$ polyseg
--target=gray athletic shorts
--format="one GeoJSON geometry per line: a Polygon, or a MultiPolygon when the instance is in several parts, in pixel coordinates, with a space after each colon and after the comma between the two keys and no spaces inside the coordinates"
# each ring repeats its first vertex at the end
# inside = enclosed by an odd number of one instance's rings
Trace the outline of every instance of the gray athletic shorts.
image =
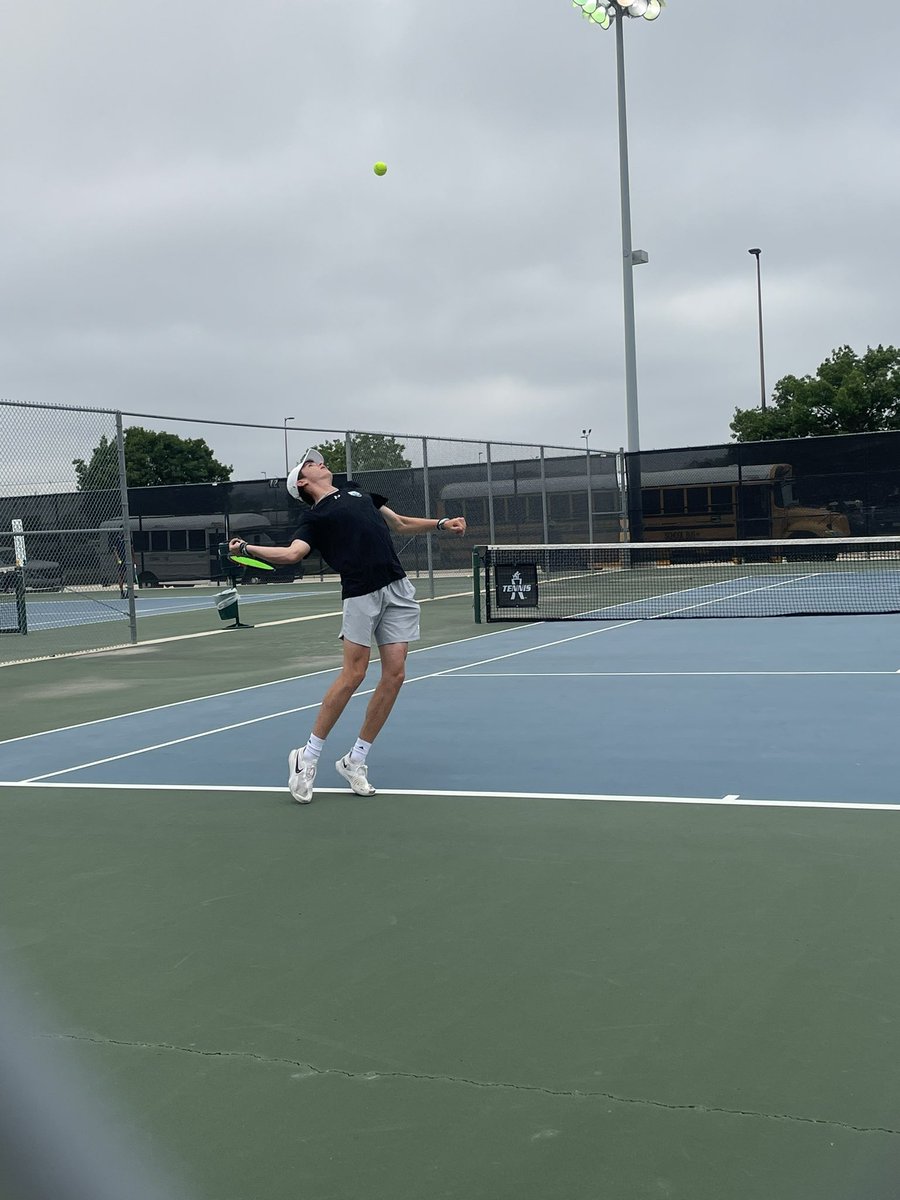
{"type": "Polygon", "coordinates": [[[340,636],[348,641],[370,647],[373,637],[379,646],[386,644],[417,641],[420,635],[419,628],[420,605],[415,598],[415,590],[409,579],[404,578],[366,595],[348,598],[343,601],[343,620],[340,636]]]}

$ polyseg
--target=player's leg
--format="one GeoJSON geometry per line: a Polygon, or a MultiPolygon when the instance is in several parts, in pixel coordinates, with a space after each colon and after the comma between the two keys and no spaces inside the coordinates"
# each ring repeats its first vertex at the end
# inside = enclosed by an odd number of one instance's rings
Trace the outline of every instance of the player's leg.
{"type": "Polygon", "coordinates": [[[405,679],[405,670],[408,651],[408,642],[386,644],[378,647],[381,663],[381,678],[368,704],[363,724],[360,730],[360,739],[372,744],[383,727],[393,707],[405,679]]]}
{"type": "Polygon", "coordinates": [[[336,723],[350,699],[363,682],[369,663],[371,650],[369,645],[361,645],[345,639],[343,643],[343,665],[341,671],[326,693],[324,697],[313,727],[313,735],[324,741],[336,723]]]}
{"type": "Polygon", "coordinates": [[[376,789],[368,780],[366,759],[371,746],[389,716],[405,679],[405,664],[408,651],[408,642],[379,645],[382,670],[381,678],[368,704],[358,739],[350,752],[336,762],[337,772],[348,781],[354,792],[366,796],[374,794],[376,789]]]}
{"type": "Polygon", "coordinates": [[[368,780],[366,759],[372,744],[387,720],[405,679],[405,666],[410,642],[419,638],[419,607],[412,584],[406,578],[383,588],[383,610],[374,630],[381,660],[381,678],[369,702],[358,739],[351,751],[336,763],[337,770],[348,782],[358,795],[372,795],[375,789],[368,780]]]}
{"type": "Polygon", "coordinates": [[[312,732],[305,747],[290,751],[288,785],[292,795],[299,803],[309,803],[312,797],[318,761],[328,735],[352,696],[364,679],[370,658],[372,632],[380,611],[376,595],[348,599],[344,603],[344,616],[341,633],[343,641],[343,663],[341,671],[326,693],[318,712],[312,732]]]}

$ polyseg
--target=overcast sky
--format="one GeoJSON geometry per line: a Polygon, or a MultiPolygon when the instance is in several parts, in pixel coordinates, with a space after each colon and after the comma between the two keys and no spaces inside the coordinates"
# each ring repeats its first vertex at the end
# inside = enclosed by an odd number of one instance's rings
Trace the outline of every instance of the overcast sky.
{"type": "MultiPolygon", "coordinates": [[[[22,401],[110,406],[140,411],[315,426],[576,444],[587,426],[594,446],[616,448],[626,439],[614,33],[589,26],[567,0],[87,0],[19,0],[0,9],[2,184],[0,188],[0,396],[22,401]],[[390,167],[383,179],[371,170],[380,158],[390,167]]],[[[781,375],[812,373],[835,346],[900,343],[900,136],[899,5],[826,0],[780,5],[721,0],[672,0],[656,23],[628,20],[625,31],[634,244],[651,256],[635,273],[641,444],[645,448],[727,441],[733,409],[759,400],[755,246],[761,247],[768,391],[781,375]]],[[[239,478],[284,470],[280,436],[173,425],[185,436],[204,436],[239,478]]]]}

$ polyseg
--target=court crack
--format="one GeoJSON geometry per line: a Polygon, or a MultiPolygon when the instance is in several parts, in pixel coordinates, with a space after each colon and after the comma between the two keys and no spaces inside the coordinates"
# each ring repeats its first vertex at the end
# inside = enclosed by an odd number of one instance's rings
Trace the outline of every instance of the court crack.
{"type": "Polygon", "coordinates": [[[860,1126],[852,1123],[785,1113],[771,1113],[748,1109],[739,1109],[699,1104],[677,1104],[646,1098],[623,1096],[599,1090],[568,1090],[500,1081],[478,1080],[463,1076],[397,1071],[353,1071],[337,1068],[322,1068],[311,1063],[263,1055],[248,1051],[220,1051],[163,1043],[152,1043],[70,1034],[44,1035],[54,1039],[128,1048],[172,1052],[211,1058],[227,1058],[254,1061],[266,1065],[296,1068],[307,1076],[334,1077],[371,1082],[382,1079],[392,1079],[451,1084],[476,1088],[527,1093],[556,1098],[569,1099],[602,1100],[618,1104],[672,1111],[724,1115],[793,1123],[800,1123],[851,1132],[900,1136],[900,1129],[878,1126],[860,1126]]]}

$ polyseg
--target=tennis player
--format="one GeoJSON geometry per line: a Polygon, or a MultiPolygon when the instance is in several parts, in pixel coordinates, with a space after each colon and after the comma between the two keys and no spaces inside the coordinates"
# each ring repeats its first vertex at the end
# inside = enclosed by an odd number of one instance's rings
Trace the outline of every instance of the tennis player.
{"type": "Polygon", "coordinates": [[[235,538],[229,542],[229,552],[262,559],[278,566],[296,564],[316,549],[341,578],[343,603],[343,667],[324,697],[306,746],[290,751],[288,787],[296,802],[311,802],[319,759],[328,735],[367,674],[373,638],[381,659],[381,678],[371,698],[355,746],[334,765],[356,794],[368,797],[376,792],[367,776],[367,757],[374,741],[389,716],[405,678],[405,665],[410,641],[418,640],[420,607],[390,538],[392,532],[406,537],[438,529],[462,536],[467,531],[464,517],[433,519],[398,515],[387,506],[386,497],[367,493],[350,480],[338,488],[320,452],[310,448],[287,478],[288,492],[308,504],[289,547],[257,546],[235,538]]]}

